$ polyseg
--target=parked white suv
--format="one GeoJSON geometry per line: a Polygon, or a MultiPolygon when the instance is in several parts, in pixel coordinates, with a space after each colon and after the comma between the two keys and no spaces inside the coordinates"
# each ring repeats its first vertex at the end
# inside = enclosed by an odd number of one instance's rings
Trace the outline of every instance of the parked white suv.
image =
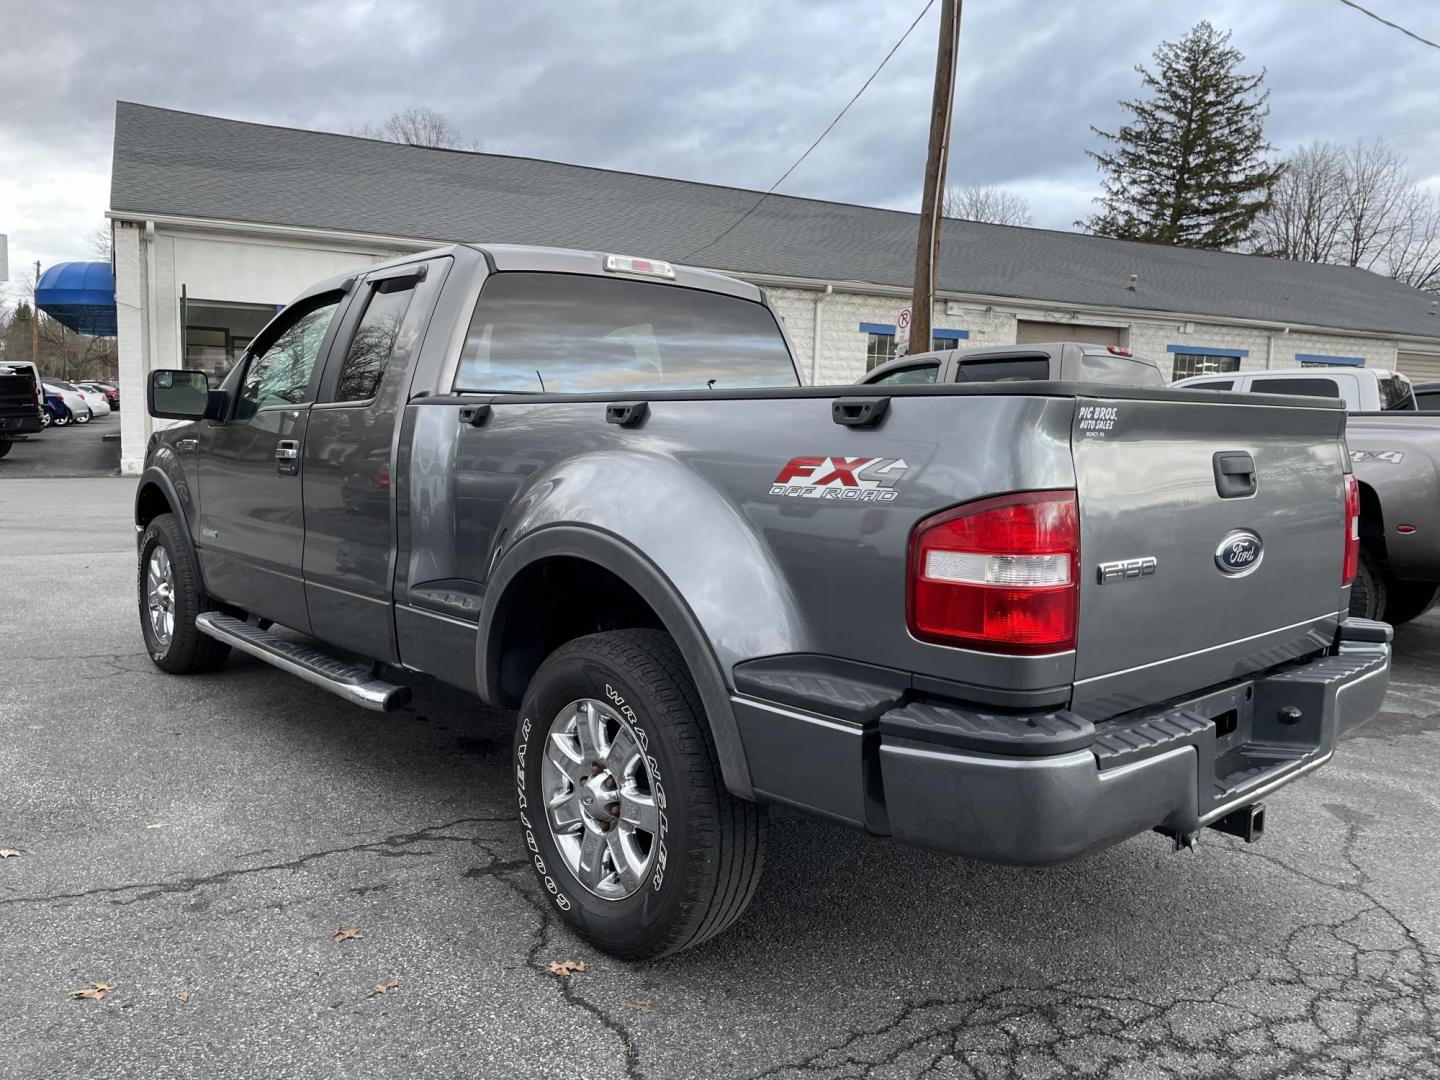
{"type": "Polygon", "coordinates": [[[1303,367],[1197,376],[1173,382],[1172,387],[1245,392],[1287,394],[1342,398],[1350,412],[1412,411],[1418,409],[1410,381],[1405,375],[1385,369],[1362,367],[1303,367]]]}

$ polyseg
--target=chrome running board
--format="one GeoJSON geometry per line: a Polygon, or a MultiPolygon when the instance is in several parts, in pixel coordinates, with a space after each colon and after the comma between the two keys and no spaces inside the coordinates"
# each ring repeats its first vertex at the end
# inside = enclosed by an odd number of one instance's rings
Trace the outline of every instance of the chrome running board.
{"type": "Polygon", "coordinates": [[[196,627],[202,633],[322,688],[354,704],[376,711],[390,711],[408,702],[411,688],[375,679],[368,667],[335,658],[315,648],[283,638],[255,625],[217,611],[196,615],[196,627]]]}

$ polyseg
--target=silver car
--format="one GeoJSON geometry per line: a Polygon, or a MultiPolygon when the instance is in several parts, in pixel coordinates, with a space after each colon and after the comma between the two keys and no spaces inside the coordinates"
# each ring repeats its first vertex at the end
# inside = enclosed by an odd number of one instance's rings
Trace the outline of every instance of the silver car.
{"type": "MultiPolygon", "coordinates": [[[[89,401],[81,390],[70,383],[46,378],[42,383],[48,394],[60,397],[69,415],[54,417],[54,423],[60,427],[73,422],[83,424],[89,423],[94,413],[89,401]]],[[[106,410],[108,414],[108,404],[106,410]]]]}

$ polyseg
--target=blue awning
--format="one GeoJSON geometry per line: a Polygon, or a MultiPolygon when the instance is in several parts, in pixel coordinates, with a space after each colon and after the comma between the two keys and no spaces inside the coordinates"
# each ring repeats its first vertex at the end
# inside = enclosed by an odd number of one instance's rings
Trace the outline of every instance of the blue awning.
{"type": "Polygon", "coordinates": [[[56,264],[45,270],[37,284],[35,299],[38,308],[71,330],[94,336],[115,336],[117,332],[114,277],[109,262],[70,262],[56,264]]]}

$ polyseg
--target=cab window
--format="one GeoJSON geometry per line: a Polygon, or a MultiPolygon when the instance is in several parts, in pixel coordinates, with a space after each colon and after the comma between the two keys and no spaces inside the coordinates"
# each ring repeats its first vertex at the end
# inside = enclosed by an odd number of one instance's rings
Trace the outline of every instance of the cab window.
{"type": "Polygon", "coordinates": [[[1335,379],[1321,377],[1284,377],[1276,378],[1254,379],[1251,392],[1339,398],[1343,396],[1335,379]]]}
{"type": "Polygon", "coordinates": [[[1049,379],[1049,360],[1044,358],[1001,358],[992,359],[980,358],[962,361],[958,366],[956,381],[965,382],[1043,381],[1049,379]]]}
{"type": "Polygon", "coordinates": [[[374,398],[393,354],[405,315],[415,294],[415,278],[399,278],[377,282],[373,288],[363,316],[350,343],[336,383],[334,400],[341,402],[362,402],[374,398]]]}
{"type": "Polygon", "coordinates": [[[305,404],[309,401],[313,372],[325,337],[339,304],[338,297],[311,309],[293,322],[258,355],[252,358],[245,371],[237,397],[234,419],[244,421],[253,418],[261,409],[305,404]]]}
{"type": "Polygon", "coordinates": [[[867,381],[871,385],[931,384],[937,381],[939,366],[936,362],[922,365],[915,365],[891,371],[880,377],[867,381]]]}

